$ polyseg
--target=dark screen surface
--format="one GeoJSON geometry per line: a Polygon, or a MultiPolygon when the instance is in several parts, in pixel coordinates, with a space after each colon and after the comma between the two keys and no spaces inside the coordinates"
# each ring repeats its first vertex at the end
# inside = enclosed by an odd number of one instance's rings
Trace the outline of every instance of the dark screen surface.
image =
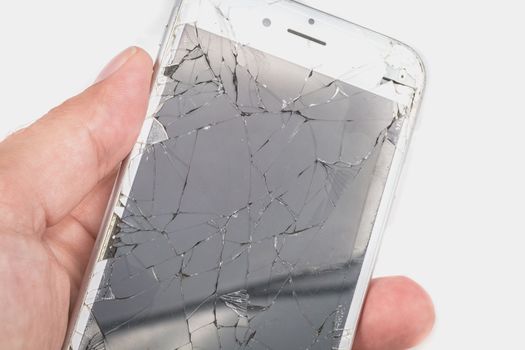
{"type": "Polygon", "coordinates": [[[156,349],[177,350],[254,349],[293,350],[338,348],[363,257],[352,255],[363,209],[379,152],[393,118],[394,104],[386,99],[281,59],[187,25],[172,63],[162,71],[167,81],[162,103],[155,117],[167,134],[167,138],[150,142],[143,152],[131,192],[121,198],[126,210],[118,221],[107,259],[107,265],[82,343],[81,349],[156,349]]]}

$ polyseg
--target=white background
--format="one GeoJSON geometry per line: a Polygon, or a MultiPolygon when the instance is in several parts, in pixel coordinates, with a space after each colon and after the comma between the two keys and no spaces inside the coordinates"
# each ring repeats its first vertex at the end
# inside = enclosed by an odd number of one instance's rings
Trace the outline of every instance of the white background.
{"type": "MultiPolygon", "coordinates": [[[[524,349],[525,282],[523,269],[525,262],[523,228],[525,185],[524,106],[525,24],[521,2],[508,0],[488,1],[352,0],[309,0],[312,5],[408,43],[421,53],[428,69],[428,87],[421,114],[421,124],[416,133],[376,270],[377,275],[404,274],[416,279],[428,289],[435,301],[438,319],[434,333],[419,349],[524,349]]],[[[155,56],[170,0],[95,0],[85,1],[61,0],[0,1],[0,138],[32,121],[69,96],[85,88],[114,54],[132,44],[142,45],[155,56]]]]}

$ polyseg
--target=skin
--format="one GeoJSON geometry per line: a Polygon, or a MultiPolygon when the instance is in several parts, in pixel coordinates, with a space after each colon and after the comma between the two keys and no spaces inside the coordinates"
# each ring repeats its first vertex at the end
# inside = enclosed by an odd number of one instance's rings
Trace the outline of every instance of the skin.
{"type": "MultiPolygon", "coordinates": [[[[32,125],[12,135],[0,144],[0,311],[0,349],[51,350],[60,348],[64,340],[70,310],[77,297],[79,288],[114,180],[116,169],[132,148],[146,112],[152,69],[152,60],[142,49],[130,48],[115,58],[103,71],[93,86],[54,109],[32,125]]],[[[434,322],[434,311],[432,303],[426,292],[414,282],[404,277],[389,277],[372,281],[364,308],[354,350],[398,350],[410,348],[420,342],[430,331],[434,322]]]]}

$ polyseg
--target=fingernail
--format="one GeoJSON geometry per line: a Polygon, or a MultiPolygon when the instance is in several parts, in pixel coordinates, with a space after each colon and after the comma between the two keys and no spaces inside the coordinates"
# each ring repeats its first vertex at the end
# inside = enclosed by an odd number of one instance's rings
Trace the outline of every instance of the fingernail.
{"type": "Polygon", "coordinates": [[[110,61],[106,66],[100,73],[95,82],[97,83],[106,79],[119,70],[137,51],[137,47],[130,47],[122,52],[110,61]]]}

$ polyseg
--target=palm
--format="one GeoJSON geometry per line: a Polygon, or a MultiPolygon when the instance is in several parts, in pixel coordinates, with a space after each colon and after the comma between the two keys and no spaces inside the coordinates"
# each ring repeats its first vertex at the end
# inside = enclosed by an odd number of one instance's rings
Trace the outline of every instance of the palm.
{"type": "MultiPolygon", "coordinates": [[[[94,239],[94,231],[84,225],[97,226],[101,215],[92,216],[92,223],[82,221],[75,218],[76,213],[83,211],[99,214],[103,208],[97,203],[90,203],[91,194],[87,203],[80,206],[54,226],[40,230],[27,230],[22,225],[11,229],[12,223],[2,221],[2,227],[8,229],[0,235],[0,251],[2,251],[2,285],[8,287],[0,289],[0,300],[10,301],[0,318],[6,329],[0,342],[0,348],[21,349],[60,349],[66,330],[70,306],[75,301],[84,270],[94,239]],[[1,346],[4,341],[9,341],[9,346],[1,346]]],[[[106,190],[102,185],[92,193],[96,194],[106,190]]],[[[11,200],[11,209],[16,205],[16,201],[11,200]]]]}
{"type": "MultiPolygon", "coordinates": [[[[0,235],[0,349],[53,350],[62,347],[72,304],[76,301],[82,278],[114,179],[114,170],[130,150],[139,130],[146,107],[149,90],[152,62],[142,50],[127,50],[114,61],[112,71],[105,71],[103,80],[53,111],[33,125],[13,135],[0,144],[0,224],[2,228],[0,235]]],[[[388,278],[372,282],[354,348],[362,350],[402,349],[415,345],[430,329],[433,322],[433,308],[428,296],[415,283],[403,278],[388,278]]]]}
{"type": "Polygon", "coordinates": [[[0,318],[3,322],[2,339],[0,339],[0,349],[58,349],[62,341],[66,326],[70,295],[69,290],[69,278],[64,269],[56,260],[45,246],[31,237],[7,234],[2,236],[0,243],[4,258],[10,262],[7,266],[3,264],[3,268],[7,267],[9,271],[3,271],[2,281],[4,288],[0,291],[1,301],[10,304],[3,307],[3,312],[0,318]]]}

